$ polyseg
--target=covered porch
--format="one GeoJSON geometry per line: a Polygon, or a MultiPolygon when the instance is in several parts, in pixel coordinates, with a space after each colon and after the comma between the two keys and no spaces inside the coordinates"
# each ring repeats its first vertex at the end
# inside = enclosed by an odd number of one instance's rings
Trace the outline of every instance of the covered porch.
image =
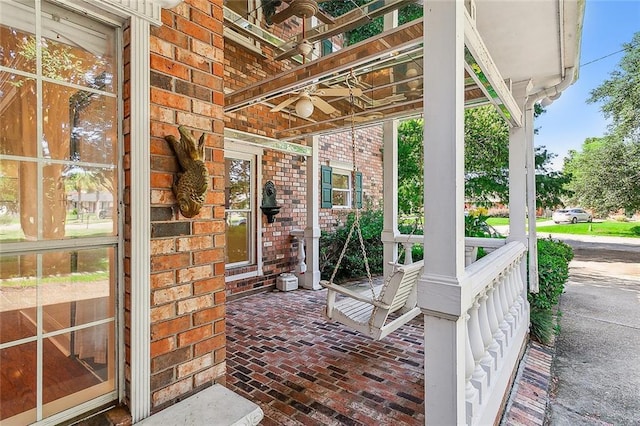
{"type": "MultiPolygon", "coordinates": [[[[285,112],[294,119],[290,128],[269,134],[248,129],[225,129],[228,138],[307,155],[307,224],[299,236],[304,242],[304,265],[298,269],[300,282],[305,289],[319,290],[319,171],[317,136],[359,126],[382,124],[384,131],[384,228],[381,238],[385,245],[385,265],[397,259],[399,245],[423,244],[425,255],[424,272],[417,285],[417,302],[422,311],[424,394],[424,424],[492,424],[498,419],[516,367],[527,342],[529,322],[528,291],[537,291],[536,231],[527,233],[526,223],[535,221],[535,173],[533,150],[533,111],[535,102],[551,102],[577,78],[583,4],[577,1],[551,1],[538,2],[424,1],[424,18],[397,27],[393,11],[385,18],[385,32],[376,37],[227,94],[225,111],[231,119],[246,109],[271,109],[309,87],[352,88],[354,80],[364,94],[356,101],[345,97],[332,100],[330,108],[309,118],[292,109],[285,112]],[[501,242],[464,238],[464,109],[492,103],[510,125],[509,184],[510,236],[501,242]],[[424,185],[424,236],[414,237],[398,233],[397,184],[397,120],[417,116],[424,117],[424,185]],[[465,262],[465,247],[488,247],[492,253],[476,263],[465,262]]],[[[316,27],[315,32],[331,34],[330,25],[316,27]]],[[[303,38],[323,37],[309,33],[303,38]]]]}
{"type": "MultiPolygon", "coordinates": [[[[321,313],[327,291],[314,292],[300,290],[255,295],[231,302],[227,306],[228,353],[226,387],[259,405],[264,413],[263,426],[288,425],[424,425],[424,325],[420,317],[416,318],[381,341],[371,340],[339,324],[326,321],[321,313]]],[[[550,373],[551,356],[545,348],[532,342],[523,360],[514,389],[503,417],[503,424],[543,425],[550,373]]]]}

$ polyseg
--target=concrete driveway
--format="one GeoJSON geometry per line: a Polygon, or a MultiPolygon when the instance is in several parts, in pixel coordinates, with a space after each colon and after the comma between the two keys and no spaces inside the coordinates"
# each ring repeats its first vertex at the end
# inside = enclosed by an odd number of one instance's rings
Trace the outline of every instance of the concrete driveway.
{"type": "Polygon", "coordinates": [[[592,239],[566,235],[553,235],[574,246],[575,256],[570,265],[570,278],[560,302],[562,314],[560,321],[561,330],[556,339],[556,354],[552,368],[553,382],[547,417],[550,425],[640,425],[640,239],[592,239]]]}

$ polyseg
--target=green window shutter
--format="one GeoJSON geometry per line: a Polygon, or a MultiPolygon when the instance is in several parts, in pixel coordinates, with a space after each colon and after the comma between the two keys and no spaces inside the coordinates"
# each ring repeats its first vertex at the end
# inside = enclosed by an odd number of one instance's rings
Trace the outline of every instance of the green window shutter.
{"type": "Polygon", "coordinates": [[[362,173],[360,172],[356,172],[355,175],[355,184],[356,208],[362,208],[363,194],[363,190],[362,173]]]}
{"type": "Polygon", "coordinates": [[[322,40],[321,45],[322,49],[321,50],[321,56],[326,56],[332,53],[333,53],[333,45],[331,40],[329,39],[324,39],[326,40],[322,40]]]}
{"type": "Polygon", "coordinates": [[[332,168],[328,166],[321,166],[321,208],[332,208],[332,168]]]}

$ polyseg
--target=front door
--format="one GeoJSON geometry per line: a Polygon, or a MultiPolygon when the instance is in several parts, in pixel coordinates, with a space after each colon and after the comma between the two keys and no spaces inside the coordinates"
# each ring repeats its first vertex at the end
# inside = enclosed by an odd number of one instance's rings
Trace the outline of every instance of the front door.
{"type": "Polygon", "coordinates": [[[118,29],[40,0],[2,0],[0,6],[0,394],[0,424],[56,423],[117,399],[117,308],[121,250],[119,224],[120,151],[118,57],[120,34],[118,29]]]}

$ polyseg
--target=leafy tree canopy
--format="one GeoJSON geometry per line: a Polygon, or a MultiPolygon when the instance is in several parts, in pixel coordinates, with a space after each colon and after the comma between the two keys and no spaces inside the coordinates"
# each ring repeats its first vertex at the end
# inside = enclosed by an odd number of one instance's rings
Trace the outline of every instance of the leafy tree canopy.
{"type": "Polygon", "coordinates": [[[622,45],[626,52],[619,63],[618,68],[611,73],[609,79],[604,81],[601,85],[592,91],[588,103],[602,103],[601,110],[606,118],[612,118],[611,133],[617,133],[621,139],[640,139],[640,32],[636,32],[630,43],[622,45]]]}
{"type": "Polygon", "coordinates": [[[599,214],[603,215],[623,209],[629,213],[640,209],[640,141],[624,141],[617,135],[610,135],[602,138],[589,138],[583,143],[582,151],[571,151],[567,160],[565,160],[564,171],[572,175],[572,181],[566,186],[573,191],[574,195],[570,200],[572,204],[579,205],[592,209],[599,214]]]}
{"type": "MultiPolygon", "coordinates": [[[[476,204],[488,206],[496,202],[508,203],[508,158],[509,128],[492,106],[487,106],[465,110],[465,196],[476,204]]],[[[404,160],[400,162],[398,173],[399,208],[404,214],[416,213],[422,207],[423,199],[423,161],[422,156],[423,120],[409,120],[400,124],[398,131],[398,156],[404,160]]],[[[561,204],[561,199],[569,195],[570,191],[564,188],[570,177],[560,172],[554,171],[550,168],[551,160],[556,156],[543,147],[537,147],[535,154],[537,198],[537,207],[551,208],[561,204]]]]}
{"type": "MultiPolygon", "coordinates": [[[[379,34],[383,31],[383,17],[379,17],[372,20],[367,24],[349,31],[345,35],[345,47],[357,43],[373,36],[379,34]]],[[[365,5],[372,0],[331,0],[320,4],[321,9],[332,16],[339,16],[361,6],[365,5]]],[[[410,4],[400,9],[398,15],[398,23],[401,25],[422,16],[423,10],[422,6],[418,4],[410,4]]]]}

